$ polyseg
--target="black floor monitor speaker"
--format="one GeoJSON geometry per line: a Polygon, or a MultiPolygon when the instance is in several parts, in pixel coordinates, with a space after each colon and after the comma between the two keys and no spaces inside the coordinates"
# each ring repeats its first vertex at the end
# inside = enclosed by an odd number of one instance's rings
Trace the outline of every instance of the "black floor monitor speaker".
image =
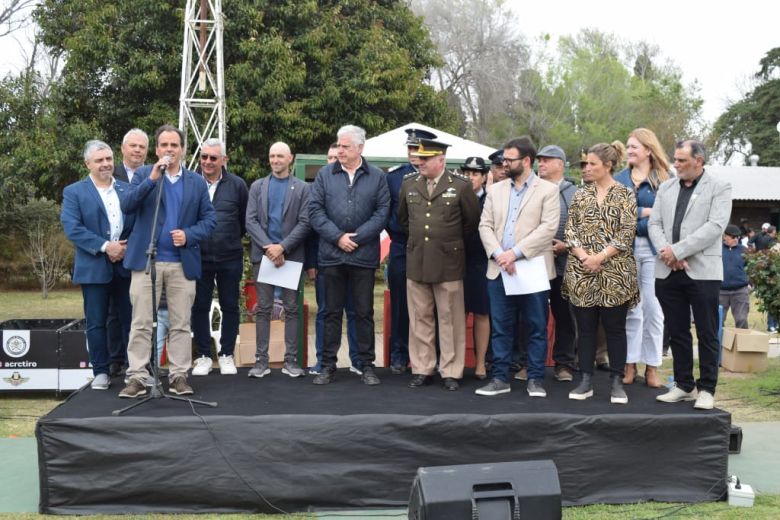
{"type": "Polygon", "coordinates": [[[412,486],[408,512],[408,520],[481,520],[562,519],[561,492],[556,465],[550,460],[427,467],[419,467],[412,486]]]}

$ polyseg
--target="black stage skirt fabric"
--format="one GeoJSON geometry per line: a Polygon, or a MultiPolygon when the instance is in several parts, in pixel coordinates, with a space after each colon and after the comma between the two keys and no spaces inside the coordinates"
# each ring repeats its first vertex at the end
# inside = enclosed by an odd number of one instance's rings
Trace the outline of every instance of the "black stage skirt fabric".
{"type": "Polygon", "coordinates": [[[485,383],[467,377],[458,392],[443,391],[438,380],[428,387],[408,389],[409,376],[395,376],[379,368],[381,386],[365,387],[356,375],[340,369],[335,383],[322,387],[311,384],[311,377],[292,379],[275,370],[263,379],[249,379],[245,368],[236,376],[190,377],[196,399],[219,402],[216,409],[157,398],[119,417],[111,412],[135,401],[117,398],[123,382],[116,378],[110,391],[81,390],[37,423],[42,513],[67,514],[174,512],[262,512],[406,506],[417,467],[551,459],[557,465],[564,505],[635,502],[645,500],[689,502],[720,499],[726,488],[730,415],[720,410],[696,411],[690,403],[663,404],[654,399],[659,392],[637,384],[627,387],[629,405],[610,405],[608,374],[595,374],[595,396],[583,402],[568,400],[568,392],[577,384],[556,382],[548,371],[546,400],[527,396],[524,383],[513,383],[512,393],[494,397],[476,396],[473,390],[485,383]]]}

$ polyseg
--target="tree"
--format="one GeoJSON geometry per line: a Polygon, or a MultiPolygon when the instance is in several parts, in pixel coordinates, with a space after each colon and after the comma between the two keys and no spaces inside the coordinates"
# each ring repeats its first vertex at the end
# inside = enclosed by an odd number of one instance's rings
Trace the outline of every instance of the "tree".
{"type": "Polygon", "coordinates": [[[516,29],[517,24],[510,10],[506,9],[504,0],[417,0],[412,4],[415,11],[424,17],[426,24],[443,60],[443,65],[433,70],[432,84],[441,91],[446,92],[452,106],[461,113],[464,123],[464,134],[481,142],[491,142],[498,145],[503,137],[497,138],[492,128],[500,125],[516,96],[516,86],[529,61],[529,49],[522,36],[516,29]]]}
{"type": "Polygon", "coordinates": [[[6,36],[26,26],[30,23],[29,17],[25,16],[30,9],[36,4],[36,0],[7,0],[4,6],[0,8],[0,37],[6,36]]]}
{"type": "Polygon", "coordinates": [[[59,220],[59,206],[52,201],[44,199],[36,199],[19,208],[19,212],[15,221],[18,231],[17,236],[21,236],[23,244],[21,249],[41,287],[42,298],[47,298],[50,290],[63,279],[71,262],[72,254],[72,248],[63,235],[59,220]]]}
{"type": "Polygon", "coordinates": [[[717,120],[713,128],[712,139],[713,144],[725,157],[727,163],[736,160],[746,164],[750,155],[754,153],[760,155],[761,165],[780,166],[780,144],[776,127],[780,119],[780,46],[768,51],[760,61],[760,68],[755,75],[758,85],[741,100],[731,105],[717,120]]]}
{"type": "MultiPolygon", "coordinates": [[[[509,123],[515,134],[528,133],[538,144],[555,143],[562,147],[570,157],[576,157],[580,150],[596,143],[625,139],[630,131],[641,126],[652,129],[666,149],[672,151],[676,140],[697,133],[702,103],[695,85],[687,87],[682,83],[680,70],[672,65],[658,63],[658,49],[645,43],[623,43],[613,35],[596,30],[586,29],[573,36],[560,38],[556,57],[543,58],[549,65],[540,71],[527,71],[522,77],[520,93],[510,112],[509,123]]],[[[551,51],[542,47],[542,56],[551,51]]]]}
{"type": "MultiPolygon", "coordinates": [[[[249,181],[267,172],[266,150],[276,140],[286,140],[296,152],[324,151],[341,125],[351,123],[363,126],[371,136],[413,120],[452,130],[457,119],[446,103],[446,96],[425,84],[431,67],[440,63],[420,20],[400,1],[238,0],[224,3],[224,53],[228,140],[231,170],[249,181]]],[[[61,134],[70,139],[69,154],[83,145],[85,134],[117,145],[128,128],[136,126],[151,132],[162,123],[177,121],[181,57],[182,2],[174,0],[141,0],[113,3],[94,0],[46,0],[36,13],[44,44],[67,55],[61,79],[51,96],[61,134]]],[[[82,173],[73,159],[56,181],[58,191],[82,173]]]]}

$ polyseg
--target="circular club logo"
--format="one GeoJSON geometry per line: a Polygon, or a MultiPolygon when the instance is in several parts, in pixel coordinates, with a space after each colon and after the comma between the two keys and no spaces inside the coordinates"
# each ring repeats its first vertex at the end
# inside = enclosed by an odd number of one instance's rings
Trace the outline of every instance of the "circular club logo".
{"type": "Polygon", "coordinates": [[[4,351],[9,357],[18,358],[25,356],[29,350],[29,345],[20,335],[10,336],[3,346],[4,351]]]}

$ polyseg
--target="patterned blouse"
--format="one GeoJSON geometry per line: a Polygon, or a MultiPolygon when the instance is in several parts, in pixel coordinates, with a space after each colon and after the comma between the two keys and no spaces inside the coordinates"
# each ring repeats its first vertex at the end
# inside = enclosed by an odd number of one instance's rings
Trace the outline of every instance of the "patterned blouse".
{"type": "Polygon", "coordinates": [[[616,181],[609,189],[602,203],[598,205],[595,184],[586,184],[577,191],[572,200],[565,229],[565,243],[569,249],[577,247],[582,248],[589,254],[596,254],[611,245],[619,252],[605,261],[600,272],[594,274],[587,271],[574,255],[569,255],[562,285],[562,296],[578,307],[614,307],[627,303],[631,309],[639,300],[636,265],[632,250],[636,227],[637,204],[633,191],[616,181]]]}

